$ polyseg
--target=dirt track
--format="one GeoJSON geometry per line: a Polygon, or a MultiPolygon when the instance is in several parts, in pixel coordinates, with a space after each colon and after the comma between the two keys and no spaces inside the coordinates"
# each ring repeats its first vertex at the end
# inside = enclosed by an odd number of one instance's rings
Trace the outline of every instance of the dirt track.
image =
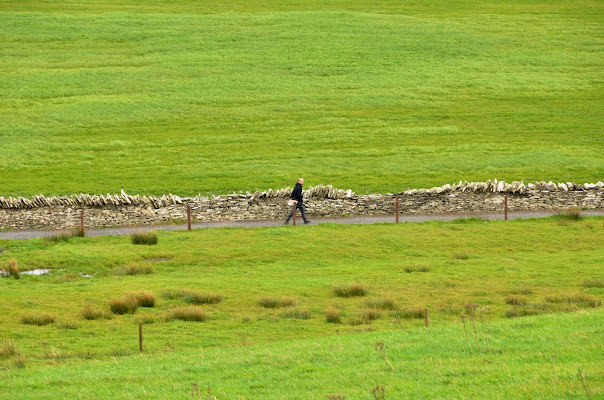
{"type": "MultiPolygon", "coordinates": [[[[122,235],[138,231],[162,230],[169,231],[186,229],[186,225],[170,225],[126,227],[98,229],[91,229],[86,231],[87,236],[122,235]]],[[[503,219],[503,213],[469,213],[467,214],[425,215],[400,215],[399,222],[421,222],[431,220],[449,220],[461,218],[477,217],[487,219],[503,219]]],[[[237,222],[231,221],[219,222],[197,223],[192,225],[192,229],[202,229],[232,227],[245,228],[281,226],[284,220],[272,221],[245,221],[237,222]]],[[[351,224],[363,224],[390,223],[394,222],[394,217],[390,216],[364,217],[317,219],[313,220],[311,225],[326,223],[351,224]]],[[[10,231],[0,232],[0,239],[28,239],[48,236],[57,231],[49,230],[12,230],[10,231]]],[[[552,211],[536,211],[534,212],[509,212],[508,219],[546,217],[556,213],[552,211]]],[[[582,215],[604,216],[604,209],[582,211],[582,215]]],[[[303,227],[304,225],[299,217],[297,226],[303,227]]]]}

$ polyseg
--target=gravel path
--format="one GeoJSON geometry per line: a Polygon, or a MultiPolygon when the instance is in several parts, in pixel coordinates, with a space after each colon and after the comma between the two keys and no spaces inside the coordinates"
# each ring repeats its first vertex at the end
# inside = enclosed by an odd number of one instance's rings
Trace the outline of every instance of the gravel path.
{"type": "MultiPolygon", "coordinates": [[[[86,236],[121,235],[142,231],[159,230],[172,231],[186,229],[186,225],[166,225],[150,226],[125,227],[98,229],[91,229],[86,231],[86,236]]],[[[399,222],[421,222],[431,220],[451,220],[461,218],[477,217],[487,219],[504,219],[503,213],[465,213],[463,214],[419,215],[400,215],[399,222]]],[[[232,227],[245,228],[283,226],[283,220],[270,220],[268,221],[233,221],[200,223],[192,224],[192,229],[202,229],[232,227]]],[[[326,223],[351,224],[369,224],[394,222],[394,216],[364,216],[360,217],[313,219],[311,225],[326,223]]],[[[48,236],[57,231],[49,230],[12,230],[10,231],[0,232],[0,239],[28,239],[48,236]]],[[[508,219],[545,217],[555,214],[555,211],[524,211],[520,212],[508,212],[508,219]]],[[[604,216],[604,209],[595,209],[597,210],[582,211],[582,215],[604,216]]],[[[304,226],[300,217],[296,226],[304,226]]]]}

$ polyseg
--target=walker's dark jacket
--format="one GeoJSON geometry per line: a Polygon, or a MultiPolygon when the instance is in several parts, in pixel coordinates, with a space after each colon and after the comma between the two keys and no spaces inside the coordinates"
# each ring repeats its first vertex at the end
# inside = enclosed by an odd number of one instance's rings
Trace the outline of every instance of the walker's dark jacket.
{"type": "Polygon", "coordinates": [[[295,188],[294,188],[290,197],[291,199],[296,200],[300,205],[303,201],[302,186],[300,183],[296,183],[295,188]]]}

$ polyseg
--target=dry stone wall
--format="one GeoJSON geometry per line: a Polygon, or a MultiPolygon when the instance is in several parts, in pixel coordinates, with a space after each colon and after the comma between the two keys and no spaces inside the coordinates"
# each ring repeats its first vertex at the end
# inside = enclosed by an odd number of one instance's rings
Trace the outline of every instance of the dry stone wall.
{"type": "MultiPolygon", "coordinates": [[[[131,196],[123,192],[118,195],[95,196],[83,194],[69,196],[47,197],[41,195],[25,198],[0,197],[0,228],[29,229],[65,229],[79,226],[80,210],[84,210],[86,227],[102,227],[161,224],[186,220],[186,205],[191,205],[193,222],[261,220],[283,219],[289,211],[287,201],[292,188],[251,193],[206,197],[202,196],[182,197],[170,194],[159,197],[131,196]]],[[[428,189],[414,189],[397,193],[400,198],[400,214],[436,214],[502,211],[504,196],[508,196],[508,207],[510,211],[538,210],[558,210],[571,208],[594,209],[604,208],[604,183],[588,184],[541,182],[525,184],[521,182],[490,181],[484,182],[464,182],[428,189]]],[[[373,215],[393,215],[395,194],[367,195],[358,195],[350,190],[341,190],[326,186],[316,186],[304,191],[307,214],[312,217],[327,217],[373,215]]]]}

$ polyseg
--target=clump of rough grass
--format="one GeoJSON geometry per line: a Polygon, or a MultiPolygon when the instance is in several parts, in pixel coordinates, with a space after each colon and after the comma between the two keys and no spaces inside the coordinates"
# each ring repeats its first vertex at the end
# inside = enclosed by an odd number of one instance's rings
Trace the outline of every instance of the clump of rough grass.
{"type": "Polygon", "coordinates": [[[25,368],[26,365],[26,361],[25,356],[21,355],[23,354],[18,354],[13,357],[13,366],[14,368],[18,368],[20,369],[25,368]]]}
{"type": "Polygon", "coordinates": [[[548,312],[548,307],[543,304],[529,304],[522,307],[515,307],[506,311],[504,317],[511,318],[536,315],[540,315],[548,312]]]}
{"type": "Polygon", "coordinates": [[[311,315],[310,311],[306,309],[302,309],[295,307],[288,307],[290,308],[284,310],[279,314],[280,318],[285,319],[298,319],[305,320],[310,319],[311,315]]]}
{"type": "Polygon", "coordinates": [[[582,219],[583,218],[580,213],[580,209],[576,208],[573,208],[559,212],[552,216],[552,218],[556,220],[569,221],[577,221],[582,219]]]}
{"type": "Polygon", "coordinates": [[[332,290],[335,296],[340,297],[348,298],[353,297],[359,297],[367,295],[368,291],[364,285],[360,284],[352,284],[348,285],[334,286],[332,290]]]}
{"type": "Polygon", "coordinates": [[[428,272],[430,271],[430,267],[426,265],[421,265],[417,266],[409,266],[404,268],[404,271],[408,273],[421,272],[428,272]]]}
{"type": "Polygon", "coordinates": [[[583,286],[587,288],[604,288],[604,279],[589,279],[591,280],[586,280],[583,282],[583,286]]]}
{"type": "Polygon", "coordinates": [[[467,260],[469,259],[469,255],[465,252],[455,252],[452,257],[455,259],[460,260],[467,260]]]}
{"type": "Polygon", "coordinates": [[[421,307],[412,308],[395,311],[390,314],[393,318],[402,319],[418,319],[425,318],[425,308],[421,307]]]}
{"type": "Polygon", "coordinates": [[[176,319],[186,321],[192,321],[201,322],[205,321],[207,316],[205,311],[200,307],[190,306],[192,307],[186,307],[176,308],[172,310],[168,316],[168,319],[176,319]]]}
{"type": "Polygon", "coordinates": [[[21,318],[21,323],[23,324],[30,325],[43,326],[54,323],[56,319],[55,315],[47,314],[30,314],[28,315],[23,315],[21,318]]]}
{"type": "Polygon", "coordinates": [[[378,310],[370,308],[365,310],[364,310],[362,314],[362,318],[367,319],[365,320],[371,321],[379,319],[381,317],[381,313],[378,310]]]}
{"type": "Polygon", "coordinates": [[[324,315],[327,323],[341,323],[341,314],[339,310],[334,308],[326,308],[324,312],[324,315]]]}
{"type": "Polygon", "coordinates": [[[349,322],[349,324],[353,326],[357,326],[370,323],[370,321],[366,319],[361,316],[356,316],[358,317],[353,317],[349,322]]]}
{"type": "Polygon", "coordinates": [[[343,394],[339,393],[335,394],[330,394],[326,395],[326,399],[329,400],[345,400],[346,398],[347,397],[343,394]]]}
{"type": "Polygon", "coordinates": [[[13,258],[8,261],[6,269],[6,272],[9,277],[13,277],[15,279],[20,279],[20,273],[16,259],[13,258]]]}
{"type": "Polygon", "coordinates": [[[76,321],[69,320],[65,320],[63,321],[59,321],[56,325],[58,328],[63,329],[72,330],[76,330],[80,328],[80,324],[76,321]]]}
{"type": "Polygon", "coordinates": [[[585,294],[578,293],[580,294],[557,296],[547,296],[545,300],[548,303],[564,303],[578,306],[579,307],[585,307],[594,308],[598,307],[602,305],[602,300],[598,298],[585,294]]]}
{"type": "Polygon", "coordinates": [[[141,292],[133,293],[132,292],[131,297],[135,298],[135,299],[140,307],[154,307],[156,298],[154,293],[149,291],[139,291],[141,292]]]}
{"type": "Polygon", "coordinates": [[[74,230],[65,230],[56,232],[47,237],[44,238],[44,241],[49,244],[53,243],[68,242],[71,238],[76,237],[84,237],[86,232],[80,229],[76,229],[74,230]]]}
{"type": "Polygon", "coordinates": [[[151,274],[155,271],[150,263],[139,264],[132,262],[122,268],[118,271],[118,275],[146,275],[151,274]]]}
{"type": "Polygon", "coordinates": [[[457,224],[465,224],[482,223],[486,223],[490,221],[488,220],[483,218],[477,217],[469,217],[465,218],[458,218],[451,221],[452,223],[457,224]]]}
{"type": "Polygon", "coordinates": [[[266,296],[259,299],[258,302],[259,305],[265,308],[272,308],[291,307],[295,306],[296,302],[295,298],[289,296],[281,297],[268,297],[266,296]]]}
{"type": "Polygon", "coordinates": [[[156,245],[158,242],[158,237],[156,232],[135,232],[130,235],[132,244],[139,245],[156,245]]]}
{"type": "Polygon", "coordinates": [[[518,287],[513,289],[509,291],[510,294],[521,295],[529,295],[533,294],[533,289],[529,287],[525,286],[521,286],[523,287],[518,287]]]}
{"type": "Polygon", "coordinates": [[[104,311],[97,307],[93,307],[89,305],[87,305],[82,309],[81,314],[84,319],[89,320],[95,320],[99,319],[104,318],[106,317],[106,313],[104,311]]]}
{"type": "Polygon", "coordinates": [[[210,293],[212,292],[205,293],[195,292],[187,290],[183,290],[181,293],[181,299],[186,302],[192,304],[219,304],[222,300],[222,296],[218,293],[210,293]]]}
{"type": "Polygon", "coordinates": [[[384,298],[382,299],[377,299],[371,300],[366,303],[368,308],[384,310],[392,310],[396,309],[396,305],[393,301],[389,299],[384,298]]]}
{"type": "Polygon", "coordinates": [[[522,297],[512,296],[508,296],[505,301],[506,304],[511,305],[523,305],[527,304],[527,299],[522,297]]]}
{"type": "Polygon", "coordinates": [[[125,296],[120,298],[111,299],[108,304],[110,309],[112,313],[120,315],[129,314],[134,314],[139,305],[137,299],[132,296],[125,296]]]}
{"type": "Polygon", "coordinates": [[[18,350],[15,341],[11,339],[7,340],[4,340],[0,342],[0,359],[3,359],[8,358],[14,356],[18,354],[18,350]]]}

